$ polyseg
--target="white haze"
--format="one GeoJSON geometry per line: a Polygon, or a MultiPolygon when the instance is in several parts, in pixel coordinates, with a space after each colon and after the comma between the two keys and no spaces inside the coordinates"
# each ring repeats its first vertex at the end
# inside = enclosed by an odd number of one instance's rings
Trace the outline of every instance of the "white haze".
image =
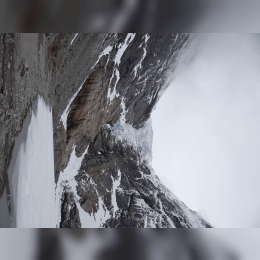
{"type": "Polygon", "coordinates": [[[169,188],[190,208],[197,211],[216,227],[260,227],[260,191],[259,187],[260,179],[260,119],[260,36],[253,34],[203,34],[198,35],[185,54],[176,72],[176,77],[174,81],[161,98],[152,116],[154,136],[153,151],[153,168],[162,181],[169,188]]]}

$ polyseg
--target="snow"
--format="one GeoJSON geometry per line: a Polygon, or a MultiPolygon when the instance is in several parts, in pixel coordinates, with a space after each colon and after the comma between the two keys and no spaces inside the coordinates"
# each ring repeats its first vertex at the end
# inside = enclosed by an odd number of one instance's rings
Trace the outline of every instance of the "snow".
{"type": "Polygon", "coordinates": [[[115,179],[111,176],[113,183],[113,188],[112,199],[113,211],[114,217],[117,210],[119,210],[117,203],[116,196],[116,191],[120,185],[121,181],[121,172],[119,168],[118,172],[119,174],[117,175],[119,175],[118,179],[115,179]]]}
{"type": "Polygon", "coordinates": [[[74,94],[71,99],[70,99],[68,104],[66,108],[63,112],[61,116],[61,120],[65,129],[66,132],[67,128],[67,118],[70,111],[69,110],[71,104],[74,100],[81,89],[84,83],[85,83],[86,77],[83,82],[76,92],[74,94]]]}
{"type": "Polygon", "coordinates": [[[55,211],[55,192],[54,169],[53,137],[52,116],[52,111],[45,103],[43,98],[40,97],[33,103],[31,117],[29,114],[24,122],[22,131],[15,140],[15,145],[12,159],[8,170],[12,202],[12,214],[11,227],[25,228],[38,228],[47,227],[52,228],[56,226],[55,211]]]}
{"type": "Polygon", "coordinates": [[[115,96],[116,98],[118,95],[116,92],[116,87],[118,82],[120,78],[120,74],[118,69],[121,61],[121,59],[125,51],[129,45],[133,40],[136,34],[130,33],[128,33],[126,38],[124,42],[119,45],[117,53],[115,57],[115,65],[114,70],[111,77],[109,84],[108,94],[107,95],[108,99],[110,102],[111,103],[115,96]],[[110,85],[112,80],[115,75],[117,79],[113,89],[113,91],[111,91],[111,87],[110,85]]]}
{"type": "MultiPolygon", "coordinates": [[[[147,43],[150,37],[147,33],[144,38],[145,40],[143,44],[144,47],[143,48],[144,53],[141,59],[137,65],[135,66],[134,70],[135,78],[137,74],[137,72],[140,68],[141,70],[142,65],[141,65],[144,59],[147,54],[147,50],[146,49],[147,43]]],[[[142,45],[141,43],[140,48],[142,45]]]]}
{"type": "Polygon", "coordinates": [[[115,58],[115,64],[119,66],[120,62],[121,62],[121,58],[123,55],[125,51],[134,38],[136,34],[134,33],[128,33],[128,34],[124,42],[125,43],[120,44],[119,47],[118,51],[115,58]]]}
{"type": "Polygon", "coordinates": [[[99,61],[102,56],[107,55],[110,53],[113,47],[110,45],[108,45],[104,50],[99,56],[99,57],[96,62],[92,68],[95,67],[95,66],[99,61]]]}
{"type": "Polygon", "coordinates": [[[111,129],[113,133],[119,140],[124,141],[131,145],[137,150],[139,151],[145,160],[149,163],[151,162],[152,158],[152,147],[153,135],[152,124],[151,119],[148,120],[142,128],[136,129],[130,124],[124,122],[126,121],[122,115],[121,117],[111,129]]]}
{"type": "Polygon", "coordinates": [[[71,42],[70,44],[71,46],[74,41],[78,34],[77,32],[71,41],[71,42]]]}
{"type": "Polygon", "coordinates": [[[118,82],[120,78],[120,76],[119,72],[117,68],[115,68],[113,72],[112,76],[110,80],[109,85],[108,96],[107,94],[108,99],[110,102],[111,103],[114,98],[119,96],[118,92],[117,94],[116,91],[116,87],[118,82]],[[117,78],[112,92],[111,93],[111,89],[110,85],[114,75],[116,75],[116,79],[117,78]]]}

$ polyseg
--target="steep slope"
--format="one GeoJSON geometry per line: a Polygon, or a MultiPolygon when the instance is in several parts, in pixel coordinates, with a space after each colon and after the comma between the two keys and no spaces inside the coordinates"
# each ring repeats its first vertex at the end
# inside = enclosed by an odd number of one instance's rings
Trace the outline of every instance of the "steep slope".
{"type": "Polygon", "coordinates": [[[9,175],[17,175],[14,171],[8,174],[15,144],[15,138],[21,132],[25,118],[30,113],[33,101],[40,94],[52,109],[54,153],[54,165],[56,189],[56,211],[57,226],[64,227],[210,227],[210,225],[194,212],[190,210],[161,184],[150,165],[151,157],[152,133],[150,116],[157,102],[171,81],[178,57],[185,48],[190,36],[184,33],[162,34],[69,34],[1,34],[0,48],[1,54],[0,59],[0,154],[0,207],[5,207],[4,218],[16,211],[15,192],[10,191],[9,175]]]}

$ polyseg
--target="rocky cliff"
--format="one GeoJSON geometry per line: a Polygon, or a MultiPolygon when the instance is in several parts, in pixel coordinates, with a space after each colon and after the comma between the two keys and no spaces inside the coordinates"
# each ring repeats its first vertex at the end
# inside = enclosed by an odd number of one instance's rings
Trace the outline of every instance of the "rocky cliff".
{"type": "MultiPolygon", "coordinates": [[[[163,186],[150,165],[151,157],[152,132],[150,116],[156,104],[171,80],[178,57],[189,40],[189,34],[130,34],[1,34],[1,59],[0,150],[1,154],[0,171],[1,180],[0,187],[1,194],[6,190],[9,198],[9,187],[7,169],[10,162],[15,137],[21,130],[22,124],[38,92],[52,108],[53,118],[54,154],[56,193],[56,198],[60,216],[60,227],[202,227],[212,227],[197,214],[189,209],[176,197],[163,186]]],[[[13,207],[9,201],[9,211],[13,207]]]]}

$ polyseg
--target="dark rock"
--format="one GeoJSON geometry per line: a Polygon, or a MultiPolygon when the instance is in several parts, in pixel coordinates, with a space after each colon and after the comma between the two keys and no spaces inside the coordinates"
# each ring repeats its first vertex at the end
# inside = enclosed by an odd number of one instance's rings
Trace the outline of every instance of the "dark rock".
{"type": "Polygon", "coordinates": [[[61,217],[60,228],[80,228],[81,226],[81,224],[79,216],[79,212],[77,206],[75,202],[74,196],[72,192],[66,190],[66,191],[63,192],[63,195],[61,207],[61,217]]]}

